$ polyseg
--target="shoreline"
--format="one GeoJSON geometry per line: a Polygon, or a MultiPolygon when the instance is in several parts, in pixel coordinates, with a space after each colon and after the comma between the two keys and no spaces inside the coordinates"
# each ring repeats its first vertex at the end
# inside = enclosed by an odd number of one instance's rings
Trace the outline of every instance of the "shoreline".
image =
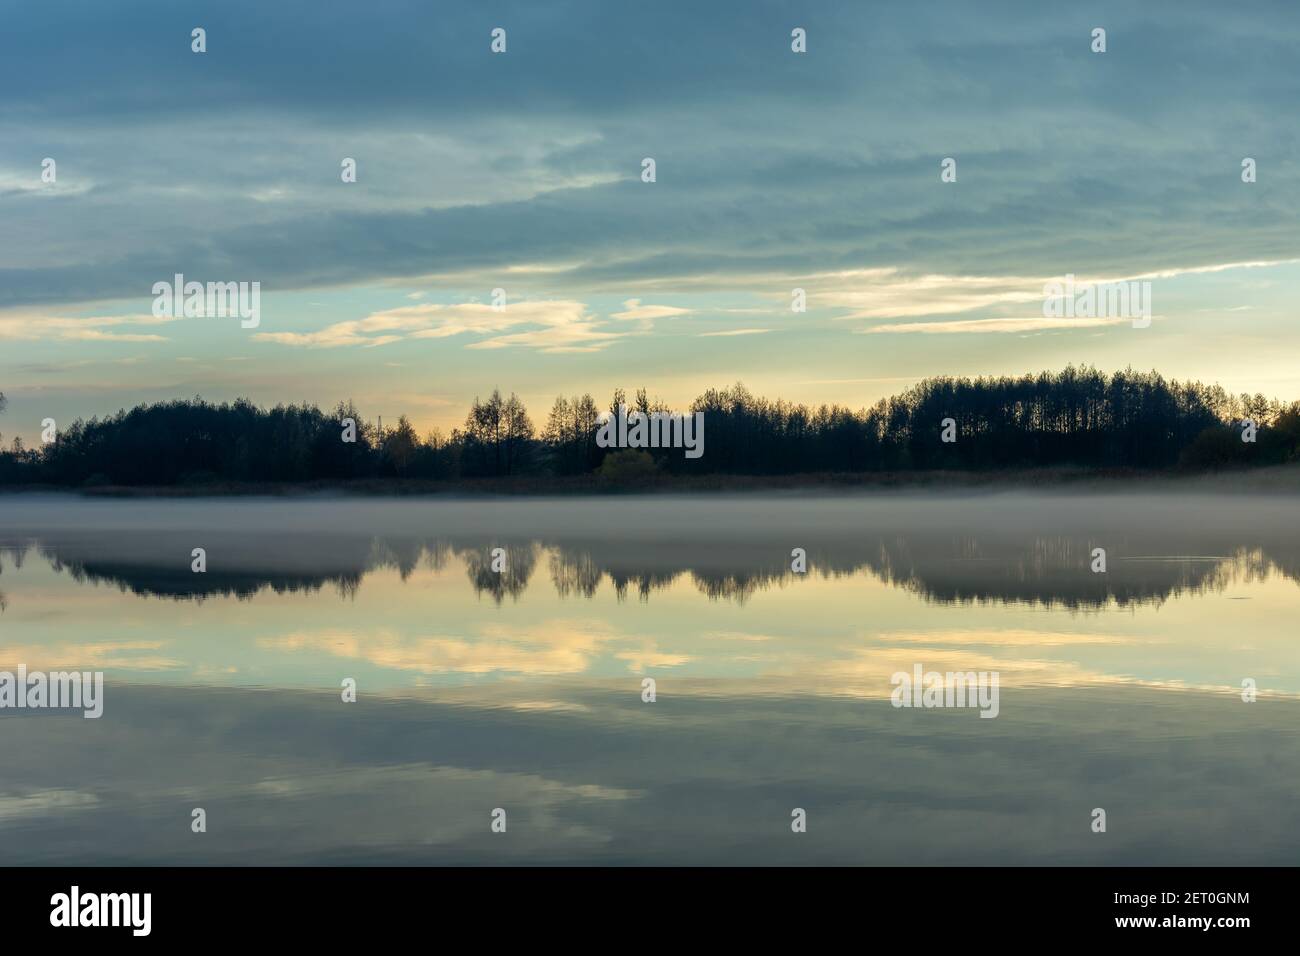
{"type": "Polygon", "coordinates": [[[1201,471],[1066,468],[1012,469],[982,472],[948,471],[847,473],[812,473],[789,475],[662,475],[621,482],[590,476],[527,476],[450,480],[385,478],[282,483],[266,482],[218,482],[172,485],[70,487],[54,485],[0,486],[0,494],[62,494],[88,498],[356,497],[360,498],[425,496],[473,498],[553,497],[644,495],[796,493],[851,494],[862,492],[917,492],[1046,490],[1203,491],[1238,493],[1300,494],[1300,464],[1233,470],[1201,471]]]}

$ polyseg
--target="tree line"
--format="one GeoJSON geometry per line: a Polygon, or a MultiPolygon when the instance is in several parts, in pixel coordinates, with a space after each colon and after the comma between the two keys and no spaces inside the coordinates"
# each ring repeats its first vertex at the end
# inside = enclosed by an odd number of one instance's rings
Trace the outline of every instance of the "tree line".
{"type": "Polygon", "coordinates": [[[494,390],[486,400],[475,399],[462,427],[421,437],[405,415],[387,429],[368,422],[350,400],[326,411],[309,404],[260,407],[245,399],[217,404],[198,398],[135,406],[107,417],[75,421],[39,448],[27,449],[16,439],[0,456],[0,483],[71,486],[200,484],[212,482],[299,482],[383,478],[453,480],[506,476],[595,474],[618,479],[657,473],[767,475],[830,472],[1009,469],[1054,466],[1150,469],[1280,463],[1300,459],[1300,402],[1285,404],[1258,394],[1231,395],[1217,385],[1167,380],[1155,372],[1120,371],[1110,375],[1074,367],[1018,377],[929,378],[866,409],[798,404],[754,396],[743,384],[705,391],[688,410],[704,413],[705,453],[688,460],[679,449],[621,450],[597,446],[600,418],[622,405],[646,415],[673,411],[640,388],[631,398],[619,388],[603,408],[590,394],[557,397],[540,431],[517,396],[494,390]],[[946,419],[952,419],[953,442],[939,440],[946,419]],[[355,422],[354,441],[344,441],[345,421],[355,422]]]}

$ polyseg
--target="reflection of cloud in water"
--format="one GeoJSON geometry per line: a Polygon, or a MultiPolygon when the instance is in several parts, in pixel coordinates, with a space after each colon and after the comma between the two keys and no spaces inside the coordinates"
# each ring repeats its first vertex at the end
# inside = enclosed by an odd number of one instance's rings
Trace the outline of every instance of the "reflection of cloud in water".
{"type": "Polygon", "coordinates": [[[989,629],[985,630],[956,630],[913,632],[884,632],[878,635],[878,640],[884,643],[897,642],[934,645],[1026,646],[1031,647],[1060,647],[1078,645],[1116,645],[1133,643],[1134,639],[1126,636],[1105,634],[1015,629],[989,629]]]}
{"type": "Polygon", "coordinates": [[[257,641],[263,649],[292,652],[310,651],[359,660],[381,667],[422,672],[480,674],[503,672],[540,676],[584,673],[604,646],[622,637],[589,621],[549,621],[537,625],[509,628],[493,623],[481,625],[474,639],[450,636],[409,637],[389,631],[369,631],[362,633],[339,631],[302,632],[257,641]]]}
{"type": "Polygon", "coordinates": [[[658,668],[677,667],[690,662],[693,658],[689,655],[660,651],[655,641],[643,642],[639,648],[627,650],[614,654],[615,658],[627,662],[630,671],[639,674],[650,668],[658,668]]]}
{"type": "MultiPolygon", "coordinates": [[[[1100,634],[1021,630],[889,632],[863,637],[859,643],[815,647],[766,635],[735,632],[702,633],[692,644],[693,655],[661,649],[656,641],[618,631],[605,623],[577,620],[551,620],[536,624],[509,627],[494,623],[476,625],[472,636],[407,636],[388,630],[343,631],[327,629],[259,639],[258,648],[289,654],[322,654],[384,668],[427,675],[498,675],[536,678],[588,676],[602,655],[623,663],[629,673],[639,675],[653,669],[658,680],[676,680],[669,670],[697,661],[702,669],[736,659],[764,665],[758,677],[725,679],[731,689],[752,696],[804,696],[888,698],[892,690],[891,676],[920,662],[928,672],[998,672],[1003,687],[1139,686],[1239,694],[1241,688],[1217,684],[1191,684],[1177,679],[1151,680],[1069,660],[1025,655],[1056,648],[1166,644],[1165,639],[1100,634]],[[758,648],[738,654],[719,651],[713,642],[758,648]]],[[[687,686],[705,688],[709,681],[692,672],[687,686]]],[[[1260,696],[1285,696],[1263,687],[1260,696]]]]}
{"type": "Polygon", "coordinates": [[[30,670],[61,670],[70,668],[125,669],[140,671],[167,670],[182,667],[181,662],[174,658],[155,653],[166,646],[166,642],[153,640],[128,641],[63,642],[46,645],[27,645],[8,643],[0,645],[0,665],[10,667],[22,664],[30,670]]]}
{"type": "MultiPolygon", "coordinates": [[[[1077,687],[1093,685],[1134,685],[1147,683],[1127,675],[1107,673],[1072,661],[1029,657],[1001,656],[950,647],[937,642],[927,646],[913,645],[901,647],[875,646],[846,649],[843,656],[781,668],[779,664],[768,679],[756,683],[749,689],[758,694],[765,683],[767,693],[877,698],[887,698],[893,688],[889,679],[897,672],[910,673],[919,662],[927,672],[998,672],[1000,687],[1077,687]]],[[[1161,682],[1159,686],[1174,689],[1182,687],[1176,682],[1161,682]]],[[[1229,692],[1232,688],[1214,687],[1202,688],[1229,692]]]]}
{"type": "Polygon", "coordinates": [[[1249,706],[1234,685],[1207,695],[1194,686],[1253,677],[1295,691],[1296,658],[1290,632],[1300,561],[1300,510],[1284,499],[1018,495],[611,499],[482,502],[409,500],[100,502],[0,498],[0,572],[30,560],[9,589],[8,653],[68,666],[74,656],[111,670],[105,719],[0,712],[0,834],[9,863],[474,863],[1287,864],[1300,852],[1300,813],[1293,797],[1300,750],[1295,696],[1266,690],[1249,706]],[[986,721],[973,709],[892,709],[889,676],[919,663],[927,670],[1000,672],[1000,717],[986,721]],[[1173,602],[1158,613],[1041,614],[1043,608],[1131,609],[1264,578],[1249,604],[1173,602]],[[240,681],[301,690],[150,686],[140,681],[229,681],[237,663],[240,681]],[[188,829],[191,808],[204,805],[220,839],[196,838],[188,829]],[[1113,828],[1102,841],[1087,828],[1091,807],[1106,806],[1113,828]],[[355,705],[339,701],[339,676],[354,673],[363,691],[355,705]],[[809,810],[809,832],[791,839],[790,808],[809,810]],[[810,574],[789,573],[790,548],[808,549],[810,574]],[[1108,549],[1109,573],[1088,571],[1092,546],[1108,549]],[[508,810],[508,836],[489,832],[492,807],[508,810]],[[207,548],[209,573],[189,572],[191,548],[207,548]],[[175,603],[224,594],[243,600],[200,608],[175,603]],[[657,702],[641,702],[641,673],[656,676],[657,702]],[[490,572],[490,549],[507,548],[507,575],[490,572]],[[147,602],[92,590],[92,582],[151,597],[147,602]],[[296,589],[318,597],[276,601],[296,589]]]}
{"type": "Polygon", "coordinates": [[[0,836],[11,864],[571,863],[1204,865],[1292,863],[1300,850],[1298,701],[1248,707],[1228,697],[1160,693],[1139,688],[1007,692],[998,720],[980,720],[974,711],[892,709],[886,701],[748,695],[729,684],[662,683],[657,704],[641,704],[636,678],[613,686],[511,684],[439,689],[426,700],[365,696],[355,705],[341,705],[334,691],[292,692],[134,686],[118,688],[110,721],[20,718],[22,733],[0,734],[0,757],[10,782],[0,787],[0,836]],[[193,806],[203,806],[220,837],[195,838],[187,824],[193,806]],[[1112,829],[1100,840],[1088,828],[1090,809],[1105,806],[1112,829]],[[790,808],[808,809],[808,833],[790,838],[790,808]],[[508,810],[508,835],[489,832],[493,807],[508,810]],[[576,705],[548,710],[527,706],[539,699],[576,705]],[[69,767],[77,773],[75,793],[67,787],[69,767]]]}

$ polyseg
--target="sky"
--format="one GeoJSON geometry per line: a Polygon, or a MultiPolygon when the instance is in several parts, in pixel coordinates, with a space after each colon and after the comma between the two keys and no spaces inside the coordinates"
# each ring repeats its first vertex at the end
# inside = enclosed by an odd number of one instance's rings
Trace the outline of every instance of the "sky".
{"type": "Polygon", "coordinates": [[[136,0],[0,3],[0,389],[10,399],[0,432],[36,443],[45,417],[63,423],[176,397],[332,404],[352,398],[367,418],[409,415],[421,431],[456,427],[476,395],[517,391],[540,427],[556,395],[591,392],[603,406],[619,385],[684,408],[703,390],[742,381],[757,395],[862,407],[930,375],[1011,375],[1084,363],[1108,372],[1131,366],[1289,399],[1300,398],[1295,292],[1300,286],[1300,8],[1292,3],[1035,3],[681,2],[298,2],[136,0]],[[154,316],[153,285],[179,273],[192,282],[260,282],[259,324],[245,329],[238,318],[154,316]],[[1152,319],[1044,317],[1044,285],[1063,278],[1149,282],[1152,319]],[[793,29],[806,30],[806,53],[791,50],[793,29]],[[506,52],[491,51],[493,29],[505,30],[506,52]],[[794,288],[806,291],[807,311],[791,310],[794,288]],[[192,51],[194,28],[206,30],[206,52],[192,51]],[[1106,30],[1106,52],[1093,52],[1093,29],[1106,30]],[[1255,160],[1256,182],[1242,182],[1243,159],[1255,160]],[[941,162],[955,159],[956,181],[942,181],[941,162]],[[655,182],[643,182],[643,159],[655,159],[655,182]],[[341,177],[344,159],[356,160],[356,182],[341,177]],[[55,160],[55,182],[42,181],[44,159],[55,160]]]}

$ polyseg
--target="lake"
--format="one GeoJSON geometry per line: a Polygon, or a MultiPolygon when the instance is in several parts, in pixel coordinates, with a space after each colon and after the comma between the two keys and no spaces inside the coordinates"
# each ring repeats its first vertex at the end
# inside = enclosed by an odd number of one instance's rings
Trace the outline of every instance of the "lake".
{"type": "Polygon", "coordinates": [[[1129,492],[1118,488],[1047,491],[510,498],[101,498],[24,494],[0,496],[0,671],[103,671],[103,714],[0,708],[0,853],[7,864],[574,863],[731,864],[1292,864],[1300,852],[1300,507],[1283,495],[1129,492]],[[971,706],[894,707],[895,674],[925,671],[999,675],[996,719],[971,706]],[[193,832],[194,809],[203,808],[207,831],[193,832]],[[1254,681],[1258,699],[1243,701],[1243,681],[1254,681]],[[207,570],[191,570],[201,547],[207,570]]]}

